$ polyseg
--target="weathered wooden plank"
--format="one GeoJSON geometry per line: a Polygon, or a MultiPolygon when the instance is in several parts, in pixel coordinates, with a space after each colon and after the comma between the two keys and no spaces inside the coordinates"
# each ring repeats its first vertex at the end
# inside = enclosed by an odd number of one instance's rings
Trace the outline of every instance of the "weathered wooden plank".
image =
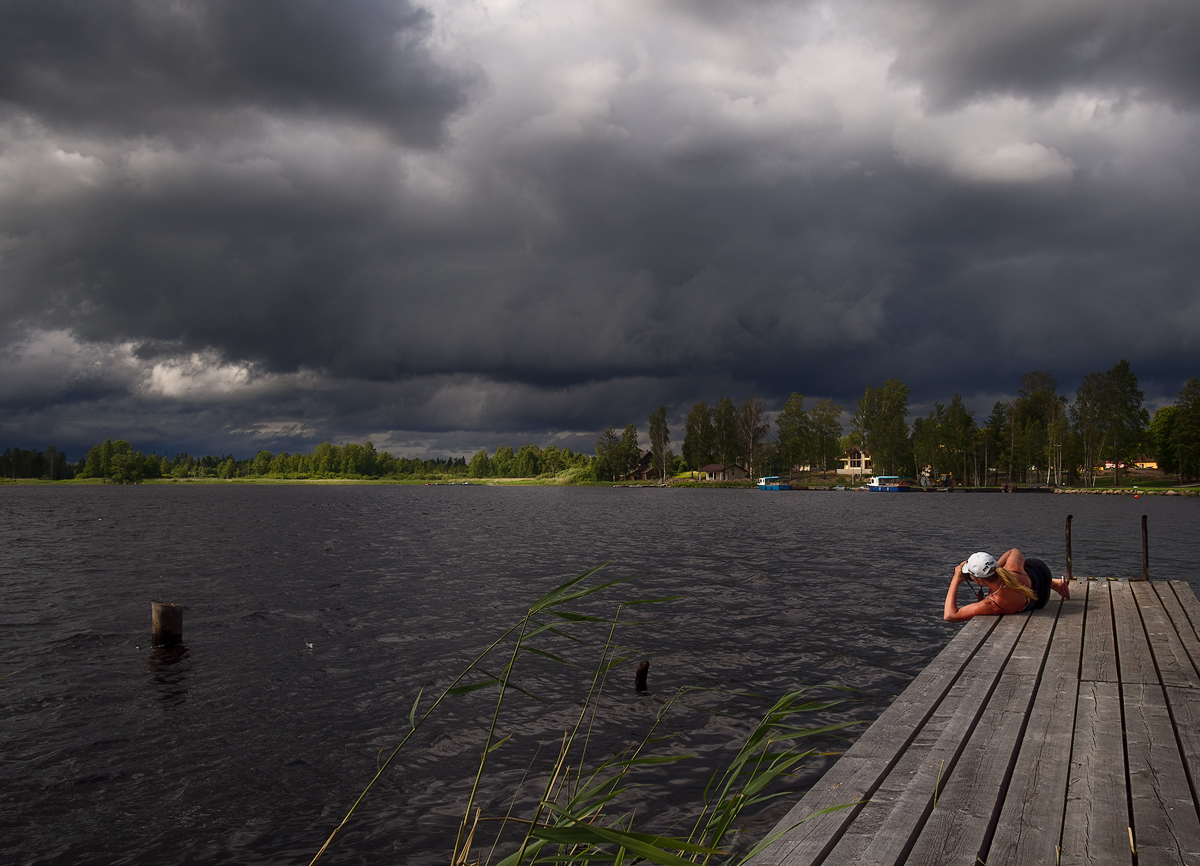
{"type": "Polygon", "coordinates": [[[859,862],[863,852],[869,847],[881,824],[885,821],[908,788],[914,784],[914,778],[925,768],[932,766],[944,767],[946,755],[936,751],[947,726],[951,723],[964,699],[973,700],[964,680],[959,681],[964,687],[951,689],[922,729],[865,805],[837,842],[832,855],[835,862],[859,862]]]}
{"type": "Polygon", "coordinates": [[[1190,784],[1193,800],[1200,814],[1200,802],[1196,802],[1197,792],[1197,785],[1200,781],[1200,694],[1196,690],[1166,687],[1165,692],[1180,747],[1184,765],[1190,784]]]}
{"type": "Polygon", "coordinates": [[[1061,835],[1069,775],[1085,615],[1085,597],[1062,603],[1047,660],[998,823],[989,849],[981,860],[999,864],[1050,864],[1055,862],[1061,835]]]}
{"type": "Polygon", "coordinates": [[[1043,610],[1031,616],[1002,674],[999,682],[921,831],[907,861],[914,864],[942,863],[972,866],[986,854],[987,841],[1000,808],[1002,796],[1021,746],[1036,688],[1055,625],[1056,603],[1053,610],[1043,610]]]}
{"type": "Polygon", "coordinates": [[[1071,767],[1063,825],[1060,863],[1064,866],[1117,866],[1133,863],[1128,832],[1129,817],[1124,754],[1121,744],[1123,735],[1119,684],[1103,681],[1080,682],[1071,755],[1071,767]]]}
{"type": "Polygon", "coordinates": [[[1180,603],[1191,624],[1194,633],[1200,635],[1200,603],[1190,585],[1185,581],[1169,581],[1168,584],[1180,603]]]}
{"type": "Polygon", "coordinates": [[[1139,866],[1200,862],[1200,823],[1167,707],[1163,688],[1157,684],[1123,683],[1122,687],[1134,836],[1139,866]]]}
{"type": "Polygon", "coordinates": [[[1080,583],[1087,588],[1087,603],[1081,679],[1085,681],[1118,682],[1119,678],[1108,581],[1088,581],[1080,583]]]}
{"type": "Polygon", "coordinates": [[[925,725],[997,624],[994,618],[981,618],[969,621],[939,654],[835,765],[828,771],[773,829],[770,835],[778,838],[752,859],[755,866],[811,863],[821,858],[840,836],[861,808],[845,809],[809,818],[823,809],[869,799],[908,745],[925,725]]]}
{"type": "Polygon", "coordinates": [[[1170,588],[1160,583],[1148,582],[1131,585],[1141,613],[1161,682],[1165,686],[1177,686],[1200,689],[1200,675],[1197,671],[1196,659],[1200,659],[1200,644],[1175,595],[1170,588]]]}
{"type": "Polygon", "coordinates": [[[910,777],[886,816],[877,823],[869,845],[852,859],[840,856],[835,848],[825,863],[829,866],[868,866],[874,864],[890,866],[903,861],[932,808],[939,777],[944,781],[952,776],[956,763],[978,722],[1029,617],[1025,616],[1001,617],[990,637],[975,656],[954,688],[962,691],[961,701],[929,754],[928,761],[910,777]]]}
{"type": "Polygon", "coordinates": [[[1150,648],[1129,583],[1112,581],[1109,586],[1112,599],[1114,630],[1116,634],[1121,683],[1125,685],[1132,684],[1158,684],[1159,680],[1154,664],[1150,648]]]}
{"type": "MultiPolygon", "coordinates": [[[[1200,688],[1200,679],[1162,602],[1152,583],[1148,582],[1129,583],[1130,589],[1137,604],[1148,640],[1160,684],[1192,688],[1200,688]]],[[[1174,599],[1169,590],[1164,590],[1174,599]]]]}

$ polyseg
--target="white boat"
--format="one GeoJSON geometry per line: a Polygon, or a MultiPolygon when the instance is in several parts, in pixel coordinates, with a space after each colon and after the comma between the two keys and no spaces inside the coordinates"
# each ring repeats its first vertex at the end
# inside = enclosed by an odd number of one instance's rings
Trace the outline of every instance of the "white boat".
{"type": "Polygon", "coordinates": [[[902,480],[900,476],[888,476],[878,475],[873,477],[868,484],[868,490],[876,492],[907,492],[909,489],[908,483],[902,480]]]}
{"type": "Polygon", "coordinates": [[[778,476],[768,476],[758,479],[757,484],[758,488],[762,490],[790,490],[790,484],[785,480],[778,476]]]}

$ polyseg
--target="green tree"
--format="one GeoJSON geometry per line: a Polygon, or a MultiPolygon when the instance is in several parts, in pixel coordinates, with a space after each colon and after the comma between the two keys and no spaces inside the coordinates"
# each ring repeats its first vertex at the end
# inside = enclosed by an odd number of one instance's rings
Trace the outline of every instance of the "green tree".
{"type": "Polygon", "coordinates": [[[1178,394],[1175,403],[1176,412],[1172,421],[1169,446],[1174,448],[1181,480],[1193,480],[1200,476],[1200,379],[1193,377],[1188,380],[1178,394]]]}
{"type": "Polygon", "coordinates": [[[1082,446],[1085,485],[1091,487],[1095,482],[1095,469],[1104,445],[1107,377],[1102,372],[1093,372],[1084,376],[1081,381],[1069,410],[1071,421],[1082,446]]]}
{"type": "Polygon", "coordinates": [[[481,449],[472,458],[470,464],[469,473],[470,477],[477,478],[485,478],[490,477],[491,471],[489,455],[486,449],[481,449]]]}
{"type": "Polygon", "coordinates": [[[1071,422],[1081,443],[1085,468],[1085,484],[1094,485],[1094,467],[1105,453],[1110,454],[1114,467],[1114,486],[1119,483],[1120,465],[1137,456],[1136,452],[1143,446],[1150,415],[1143,405],[1143,395],[1128,362],[1123,359],[1108,371],[1090,373],[1083,377],[1070,410],[1071,422]]]}
{"type": "Polygon", "coordinates": [[[1039,474],[1050,466],[1051,441],[1050,436],[1052,425],[1061,413],[1061,405],[1057,392],[1057,379],[1047,370],[1034,370],[1024,374],[1021,379],[1021,386],[1012,408],[1014,418],[1010,433],[1013,461],[1020,470],[1022,480],[1027,480],[1027,473],[1031,469],[1039,474]]]}
{"type": "Polygon", "coordinates": [[[653,468],[661,483],[665,483],[670,467],[670,435],[667,423],[665,406],[660,404],[656,412],[649,417],[649,434],[653,468]]]}
{"type": "Polygon", "coordinates": [[[873,465],[877,474],[891,474],[910,464],[911,446],[907,422],[908,408],[908,388],[897,379],[888,379],[880,389],[868,385],[859,403],[852,426],[863,446],[870,452],[873,465]]]}
{"type": "Polygon", "coordinates": [[[46,448],[43,455],[44,459],[44,470],[45,476],[50,480],[56,480],[61,477],[61,473],[62,467],[65,461],[54,446],[51,445],[46,448]]]}
{"type": "Polygon", "coordinates": [[[739,464],[739,449],[737,427],[737,410],[732,400],[728,398],[721,398],[716,405],[713,414],[713,449],[716,460],[728,469],[739,464]]]}
{"type": "Polygon", "coordinates": [[[513,477],[515,459],[514,454],[511,448],[506,446],[498,446],[495,451],[491,459],[491,466],[492,472],[495,477],[513,477]]]}
{"type": "Polygon", "coordinates": [[[934,407],[927,416],[915,419],[912,426],[912,446],[914,457],[914,465],[918,475],[927,466],[931,477],[938,478],[942,468],[942,428],[945,414],[944,405],[936,402],[934,407]]]}
{"type": "Polygon", "coordinates": [[[837,404],[830,398],[815,403],[808,412],[810,429],[814,450],[812,455],[817,464],[821,466],[822,472],[827,472],[834,464],[838,455],[844,450],[841,443],[844,432],[841,422],[843,407],[837,404]]]}
{"type": "Polygon", "coordinates": [[[133,451],[128,441],[122,439],[110,443],[108,462],[108,476],[111,480],[121,483],[138,483],[142,477],[142,455],[133,451]]]}
{"type": "Polygon", "coordinates": [[[1150,447],[1160,470],[1170,474],[1178,474],[1179,465],[1178,456],[1173,441],[1174,426],[1179,412],[1179,407],[1175,405],[1167,405],[1159,408],[1150,421],[1148,437],[1150,447]]]}
{"type": "Polygon", "coordinates": [[[961,467],[961,484],[968,485],[968,460],[974,442],[976,426],[972,412],[966,409],[960,394],[955,394],[950,404],[946,409],[943,430],[943,443],[956,470],[961,467]]]}
{"type": "Polygon", "coordinates": [[[519,448],[514,459],[515,472],[516,476],[530,478],[541,474],[541,449],[535,444],[526,444],[519,448]]]}
{"type": "Polygon", "coordinates": [[[1000,466],[1007,466],[1009,479],[1011,481],[1010,453],[1008,449],[1010,416],[1010,405],[996,400],[983,432],[985,475],[995,468],[996,481],[999,482],[1000,466]]]}
{"type": "Polygon", "coordinates": [[[620,459],[619,451],[620,439],[617,435],[615,429],[610,426],[603,429],[595,446],[595,459],[592,467],[597,481],[616,481],[620,459]]]}
{"type": "Polygon", "coordinates": [[[782,464],[790,476],[794,467],[800,464],[813,462],[814,438],[809,414],[804,409],[804,396],[794,391],[784,405],[776,420],[779,456],[782,464]]]}
{"type": "Polygon", "coordinates": [[[634,424],[628,424],[624,429],[617,450],[617,477],[621,478],[629,475],[636,470],[641,459],[641,451],[638,441],[638,431],[634,424]]]}
{"type": "Polygon", "coordinates": [[[682,449],[684,459],[689,469],[698,470],[714,461],[714,439],[713,416],[705,402],[694,403],[685,421],[685,436],[682,449]]]}
{"type": "Polygon", "coordinates": [[[736,426],[739,451],[746,461],[746,469],[753,478],[763,459],[763,451],[766,435],[770,428],[763,403],[756,395],[751,395],[739,408],[736,417],[736,426]]]}
{"type": "Polygon", "coordinates": [[[562,451],[555,445],[549,445],[541,452],[541,474],[553,476],[562,471],[566,466],[564,455],[562,451]]]}
{"type": "Polygon", "coordinates": [[[1142,445],[1144,436],[1149,420],[1149,414],[1143,405],[1144,395],[1138,386],[1138,381],[1127,360],[1123,359],[1106,373],[1107,423],[1114,463],[1114,487],[1118,484],[1121,464],[1135,458],[1142,445]]]}

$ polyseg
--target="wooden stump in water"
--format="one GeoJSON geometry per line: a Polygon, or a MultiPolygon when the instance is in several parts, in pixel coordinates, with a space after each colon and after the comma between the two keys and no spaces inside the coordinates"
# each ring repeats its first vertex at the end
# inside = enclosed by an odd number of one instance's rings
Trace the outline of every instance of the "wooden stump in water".
{"type": "Polygon", "coordinates": [[[648,691],[647,681],[649,666],[648,660],[644,660],[639,663],[636,671],[635,682],[636,692],[643,693],[648,691]]]}
{"type": "Polygon", "coordinates": [[[159,647],[175,646],[182,644],[183,605],[152,601],[152,647],[159,647]]]}

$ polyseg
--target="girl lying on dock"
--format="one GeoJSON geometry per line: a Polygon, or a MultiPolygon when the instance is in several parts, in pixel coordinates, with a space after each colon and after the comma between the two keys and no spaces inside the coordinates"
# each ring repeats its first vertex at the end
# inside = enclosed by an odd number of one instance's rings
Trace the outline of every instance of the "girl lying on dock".
{"type": "Polygon", "coordinates": [[[998,561],[981,550],[956,567],[945,601],[944,619],[949,622],[966,621],[977,615],[999,615],[1024,612],[1045,607],[1051,588],[1066,600],[1070,597],[1068,581],[1053,578],[1048,566],[1040,559],[1026,557],[1014,547],[1002,555],[998,561]],[[989,589],[989,594],[977,602],[959,608],[957,598],[959,586],[965,580],[973,580],[989,589]]]}

